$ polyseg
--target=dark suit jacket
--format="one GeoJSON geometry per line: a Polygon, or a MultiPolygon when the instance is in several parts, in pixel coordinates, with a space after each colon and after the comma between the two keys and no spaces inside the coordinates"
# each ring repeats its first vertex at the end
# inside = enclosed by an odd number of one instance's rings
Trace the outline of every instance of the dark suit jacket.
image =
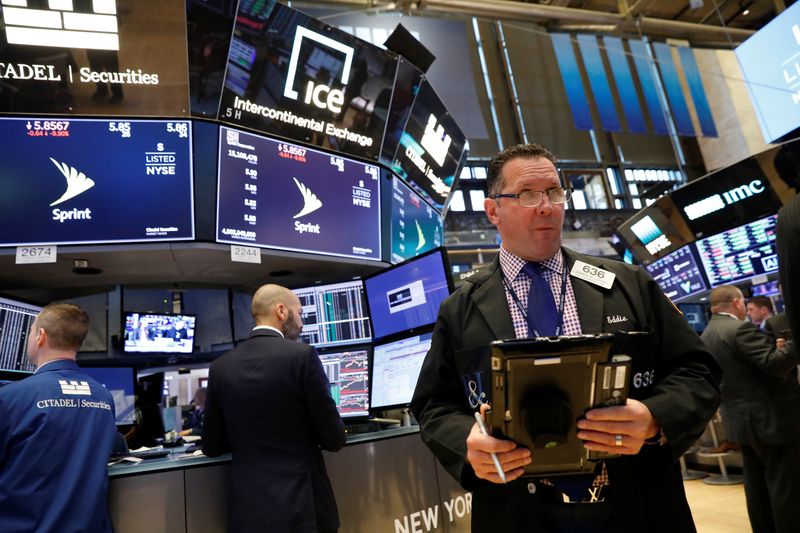
{"type": "MultiPolygon", "coordinates": [[[[587,256],[563,249],[569,270],[577,259],[617,274],[610,290],[570,277],[584,333],[651,330],[650,336],[630,338],[619,332],[615,353],[628,353],[634,358],[631,397],[644,402],[663,427],[669,444],[664,446],[645,446],[638,455],[607,461],[614,502],[615,532],[688,532],[694,529],[676,460],[700,435],[719,405],[718,367],[692,328],[643,269],[614,261],[587,256]]],[[[474,276],[441,305],[430,352],[425,359],[411,407],[421,427],[422,438],[453,477],[473,493],[473,532],[543,532],[539,496],[528,494],[526,477],[501,487],[478,479],[466,461],[466,438],[474,422],[464,387],[470,380],[484,391],[489,391],[490,366],[486,347],[491,340],[516,337],[503,287],[498,260],[474,276]]]]}
{"type": "Polygon", "coordinates": [[[338,451],[345,443],[344,426],[330,393],[329,384],[315,349],[302,343],[286,340],[273,330],[253,330],[247,341],[211,363],[204,419],[203,452],[211,457],[232,451],[231,486],[229,502],[229,532],[315,532],[319,529],[336,529],[340,525],[332,487],[326,472],[321,450],[338,451]]]}
{"type": "Polygon", "coordinates": [[[723,368],[722,393],[722,417],[729,440],[743,444],[800,442],[800,387],[790,371],[798,365],[798,358],[791,341],[785,350],[778,350],[770,339],[753,324],[726,315],[714,314],[701,337],[723,368]]]}
{"type": "Polygon", "coordinates": [[[779,211],[777,225],[777,248],[779,263],[779,274],[787,317],[795,339],[800,339],[800,193],[789,202],[779,211]]]}
{"type": "Polygon", "coordinates": [[[781,335],[784,330],[790,330],[788,319],[785,313],[779,313],[766,319],[763,331],[774,340],[778,338],[786,338],[786,335],[781,335]]]}

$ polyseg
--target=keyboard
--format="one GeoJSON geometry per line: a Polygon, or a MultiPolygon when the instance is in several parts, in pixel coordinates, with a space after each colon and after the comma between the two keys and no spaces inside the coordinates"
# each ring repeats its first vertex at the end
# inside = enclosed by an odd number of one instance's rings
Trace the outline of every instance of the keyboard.
{"type": "Polygon", "coordinates": [[[137,451],[130,451],[127,456],[135,457],[141,459],[149,459],[165,457],[169,455],[171,451],[164,449],[152,449],[154,450],[137,451]]]}

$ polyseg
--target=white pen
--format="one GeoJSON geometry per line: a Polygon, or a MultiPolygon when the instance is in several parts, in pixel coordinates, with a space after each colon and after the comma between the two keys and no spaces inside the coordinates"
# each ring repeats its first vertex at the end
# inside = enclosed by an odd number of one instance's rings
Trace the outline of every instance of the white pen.
{"type": "MultiPolygon", "coordinates": [[[[498,474],[503,483],[508,483],[503,469],[495,452],[490,452],[490,455],[495,466],[498,474]]],[[[479,429],[483,435],[489,436],[489,434],[483,418],[480,412],[478,410],[473,414],[477,422],[479,429]]]]}

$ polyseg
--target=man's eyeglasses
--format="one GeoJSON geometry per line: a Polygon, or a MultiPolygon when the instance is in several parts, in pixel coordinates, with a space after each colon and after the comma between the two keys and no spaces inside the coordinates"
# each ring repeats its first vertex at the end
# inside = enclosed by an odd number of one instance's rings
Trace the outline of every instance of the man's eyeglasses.
{"type": "Polygon", "coordinates": [[[519,193],[512,193],[496,194],[490,197],[491,199],[506,198],[516,198],[521,207],[538,207],[543,200],[545,193],[552,204],[563,204],[571,198],[572,188],[553,187],[545,191],[537,190],[524,190],[519,193]]]}

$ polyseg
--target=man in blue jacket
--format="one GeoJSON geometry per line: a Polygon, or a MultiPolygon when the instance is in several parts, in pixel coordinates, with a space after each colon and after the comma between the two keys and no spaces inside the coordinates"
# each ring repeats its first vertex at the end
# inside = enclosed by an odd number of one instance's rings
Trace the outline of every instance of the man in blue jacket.
{"type": "Polygon", "coordinates": [[[0,388],[0,529],[5,533],[28,532],[111,532],[106,506],[107,484],[107,463],[116,432],[113,400],[109,391],[82,371],[75,362],[76,354],[88,331],[89,319],[85,311],[72,304],[53,304],[45,307],[34,321],[27,342],[28,357],[37,368],[35,374],[23,380],[0,388]]]}

